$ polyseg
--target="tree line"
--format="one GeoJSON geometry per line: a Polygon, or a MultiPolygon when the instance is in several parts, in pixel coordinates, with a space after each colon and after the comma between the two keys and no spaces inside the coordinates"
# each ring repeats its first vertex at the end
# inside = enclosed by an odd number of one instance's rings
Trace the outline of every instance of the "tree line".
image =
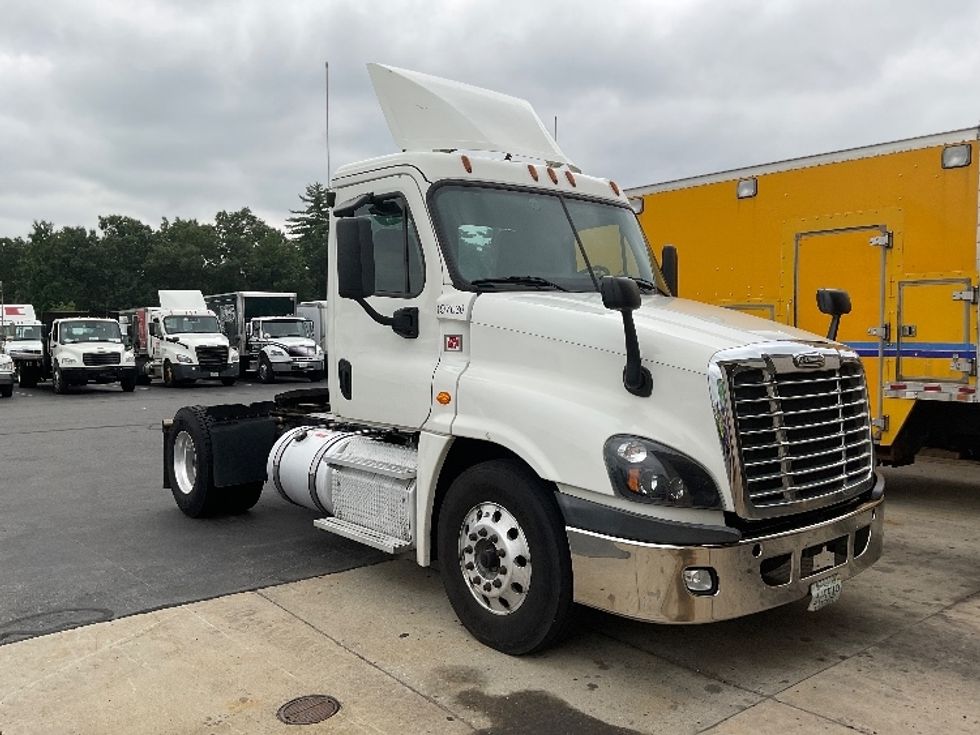
{"type": "Polygon", "coordinates": [[[326,188],[318,182],[309,185],[299,197],[303,206],[290,212],[285,232],[267,224],[246,207],[234,212],[219,211],[211,224],[192,219],[164,218],[157,229],[131,217],[120,215],[99,216],[97,230],[68,226],[57,229],[48,221],[35,221],[28,237],[0,237],[0,275],[6,303],[32,303],[39,315],[48,310],[66,309],[102,312],[158,304],[158,289],[199,289],[206,294],[245,290],[296,291],[301,300],[326,298],[326,258],[329,220],[326,188]]]}

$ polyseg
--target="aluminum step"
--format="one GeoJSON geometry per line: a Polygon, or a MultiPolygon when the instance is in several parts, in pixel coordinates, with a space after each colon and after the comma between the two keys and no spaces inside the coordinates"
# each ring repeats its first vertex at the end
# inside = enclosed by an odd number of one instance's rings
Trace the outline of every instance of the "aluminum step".
{"type": "Polygon", "coordinates": [[[390,554],[398,554],[411,548],[413,543],[334,517],[326,517],[312,521],[315,527],[358,542],[390,554]]]}
{"type": "Polygon", "coordinates": [[[402,480],[408,480],[417,477],[415,468],[387,462],[377,459],[365,457],[350,457],[340,456],[338,457],[331,457],[328,461],[331,466],[357,469],[375,474],[402,480]]]}

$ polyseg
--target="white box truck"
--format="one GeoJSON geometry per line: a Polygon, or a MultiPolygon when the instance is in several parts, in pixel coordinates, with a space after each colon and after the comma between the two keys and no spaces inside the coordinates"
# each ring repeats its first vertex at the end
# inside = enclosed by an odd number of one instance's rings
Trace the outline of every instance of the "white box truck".
{"type": "Polygon", "coordinates": [[[313,322],[297,314],[297,296],[295,292],[240,291],[204,297],[207,304],[218,316],[221,327],[231,342],[240,352],[240,370],[242,377],[249,371],[255,371],[263,383],[270,383],[281,377],[306,377],[312,382],[320,382],[324,376],[324,354],[313,338],[313,322]]]}
{"type": "Polygon", "coordinates": [[[257,501],[265,480],[283,499],[317,512],[316,527],[394,554],[411,554],[422,567],[437,562],[448,598],[460,620],[477,639],[508,654],[529,653],[558,640],[574,601],[635,619],[672,623],[702,623],[745,615],[806,598],[813,610],[836,600],[848,579],[873,564],[882,553],[883,481],[875,471],[865,377],[855,352],[818,335],[737,312],[673,297],[622,190],[611,180],[583,174],[560,149],[526,101],[422,74],[372,64],[368,68],[400,152],[341,168],[335,175],[328,252],[328,390],[293,391],[251,406],[185,407],[164,424],[165,483],[187,516],[244,511],[257,501]]]}
{"type": "Polygon", "coordinates": [[[42,339],[43,326],[37,318],[33,304],[4,304],[0,310],[0,351],[4,352],[12,359],[19,384],[27,389],[37,385],[41,375],[43,350],[42,339]]]}
{"type": "Polygon", "coordinates": [[[141,381],[148,383],[154,378],[160,379],[168,387],[191,384],[199,379],[220,381],[224,386],[231,386],[236,382],[239,372],[238,354],[221,331],[215,313],[208,309],[200,290],[160,290],[158,294],[160,301],[160,307],[144,307],[120,312],[120,318],[135,355],[137,372],[141,381]]]}

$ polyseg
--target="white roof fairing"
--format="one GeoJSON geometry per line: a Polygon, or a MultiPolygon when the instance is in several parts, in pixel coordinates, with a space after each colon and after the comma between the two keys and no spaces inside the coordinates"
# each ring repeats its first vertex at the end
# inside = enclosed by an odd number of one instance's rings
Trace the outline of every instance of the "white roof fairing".
{"type": "Polygon", "coordinates": [[[535,158],[558,164],[572,164],[526,100],[454,81],[384,65],[371,63],[367,68],[396,146],[406,151],[459,150],[491,151],[535,158]]]}

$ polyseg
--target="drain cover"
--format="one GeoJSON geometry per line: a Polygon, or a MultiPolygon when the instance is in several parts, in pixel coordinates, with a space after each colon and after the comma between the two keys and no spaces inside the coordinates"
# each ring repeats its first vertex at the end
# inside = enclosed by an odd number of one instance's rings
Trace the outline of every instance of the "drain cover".
{"type": "Polygon", "coordinates": [[[340,703],[334,698],[327,695],[315,694],[298,697],[284,704],[277,712],[277,718],[284,723],[295,725],[305,725],[318,723],[335,715],[340,710],[340,703]]]}

